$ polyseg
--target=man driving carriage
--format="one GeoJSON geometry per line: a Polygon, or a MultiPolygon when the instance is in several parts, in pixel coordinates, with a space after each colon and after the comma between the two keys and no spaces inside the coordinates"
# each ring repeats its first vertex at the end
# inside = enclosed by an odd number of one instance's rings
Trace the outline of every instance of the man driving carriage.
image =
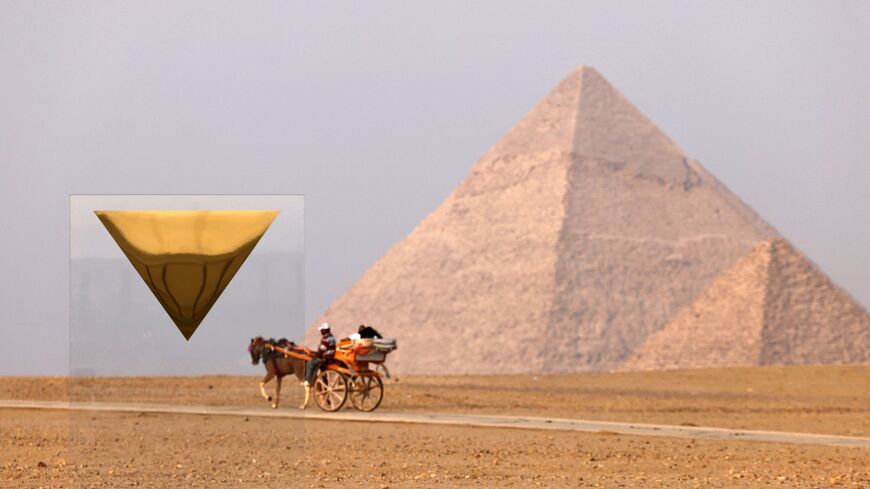
{"type": "Polygon", "coordinates": [[[316,356],[307,362],[306,368],[305,383],[306,390],[312,385],[314,376],[316,372],[324,362],[333,358],[336,350],[336,339],[330,330],[329,323],[324,323],[318,328],[322,335],[320,343],[315,353],[316,356]]]}

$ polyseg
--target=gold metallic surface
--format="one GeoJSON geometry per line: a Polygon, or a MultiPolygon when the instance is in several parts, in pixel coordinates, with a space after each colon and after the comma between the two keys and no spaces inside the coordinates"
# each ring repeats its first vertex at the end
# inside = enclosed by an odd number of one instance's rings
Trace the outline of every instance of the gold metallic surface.
{"type": "Polygon", "coordinates": [[[280,211],[252,210],[204,211],[172,210],[168,211],[94,211],[97,216],[122,250],[186,339],[190,338],[280,211]]]}

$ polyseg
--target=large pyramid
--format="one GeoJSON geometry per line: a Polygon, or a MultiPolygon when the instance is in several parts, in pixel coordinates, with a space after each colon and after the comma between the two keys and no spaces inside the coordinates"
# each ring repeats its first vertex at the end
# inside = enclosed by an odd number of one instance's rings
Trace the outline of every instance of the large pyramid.
{"type": "MultiPolygon", "coordinates": [[[[582,66],[572,72],[474,165],[470,174],[443,203],[379,260],[321,316],[341,335],[348,333],[359,323],[371,324],[399,339],[400,348],[390,360],[395,370],[407,373],[475,373],[556,372],[615,369],[709,285],[722,272],[761,241],[777,233],[685,153],[592,68],[582,66]]],[[[317,334],[309,331],[308,342],[317,334]]]]}
{"type": "Polygon", "coordinates": [[[870,362],[870,317],[861,306],[836,286],[808,260],[780,238],[761,243],[724,273],[689,306],[681,311],[665,328],[650,337],[622,367],[627,370],[642,369],[689,368],[791,364],[870,362]]]}

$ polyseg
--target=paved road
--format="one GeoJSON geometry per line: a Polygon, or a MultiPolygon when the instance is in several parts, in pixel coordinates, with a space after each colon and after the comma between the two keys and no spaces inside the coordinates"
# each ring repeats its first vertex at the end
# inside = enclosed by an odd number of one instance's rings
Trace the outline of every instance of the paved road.
{"type": "Polygon", "coordinates": [[[337,413],[326,413],[318,411],[316,407],[304,412],[290,407],[275,410],[263,408],[132,403],[90,403],[55,401],[34,401],[0,400],[0,408],[121,412],[199,415],[218,415],[340,421],[421,424],[524,429],[570,431],[627,435],[656,436],[718,440],[739,440],[870,448],[870,438],[787,432],[725,429],[709,427],[666,425],[537,417],[457,414],[394,413],[383,411],[364,413],[349,410],[337,413]]]}

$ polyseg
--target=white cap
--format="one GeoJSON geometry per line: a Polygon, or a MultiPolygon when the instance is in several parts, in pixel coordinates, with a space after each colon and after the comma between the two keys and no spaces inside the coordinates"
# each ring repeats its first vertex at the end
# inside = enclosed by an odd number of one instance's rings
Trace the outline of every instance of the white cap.
{"type": "Polygon", "coordinates": [[[318,327],[319,331],[329,330],[330,328],[329,324],[325,322],[318,327]]]}

